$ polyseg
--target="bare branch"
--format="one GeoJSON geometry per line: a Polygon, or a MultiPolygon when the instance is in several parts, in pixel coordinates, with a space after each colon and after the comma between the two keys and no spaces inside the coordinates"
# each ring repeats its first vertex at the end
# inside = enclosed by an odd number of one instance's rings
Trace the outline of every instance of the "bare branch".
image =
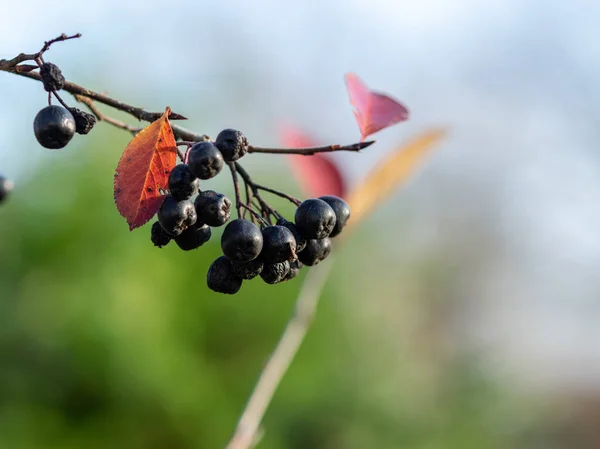
{"type": "Polygon", "coordinates": [[[269,148],[250,146],[248,152],[251,153],[284,154],[311,155],[318,153],[341,151],[352,151],[357,152],[375,143],[375,141],[367,141],[344,146],[337,144],[317,147],[299,148],[269,148]]]}

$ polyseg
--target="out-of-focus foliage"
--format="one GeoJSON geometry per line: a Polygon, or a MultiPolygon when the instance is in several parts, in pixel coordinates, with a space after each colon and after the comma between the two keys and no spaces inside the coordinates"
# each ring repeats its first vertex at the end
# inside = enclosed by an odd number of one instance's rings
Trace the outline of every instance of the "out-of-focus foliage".
{"type": "MultiPolygon", "coordinates": [[[[130,233],[112,203],[112,173],[127,135],[99,127],[94,131],[105,137],[89,140],[89,147],[73,145],[40,170],[26,185],[20,184],[8,204],[0,208],[0,448],[88,449],[219,448],[225,446],[257,377],[291,311],[301,280],[270,287],[257,280],[245,283],[239,295],[227,296],[210,293],[205,284],[206,267],[219,253],[219,232],[200,250],[187,253],[170,246],[159,251],[150,244],[148,226],[130,233]]],[[[491,384],[473,360],[431,352],[420,338],[401,342],[376,337],[377,322],[369,323],[344,305],[373,298],[339,298],[339,282],[352,283],[339,266],[324,293],[317,320],[266,416],[262,448],[318,449],[323,448],[490,448],[523,447],[526,409],[516,409],[510,392],[491,384]]],[[[430,267],[413,276],[427,278],[430,267]]],[[[346,258],[357,247],[342,248],[346,258]]],[[[398,299],[398,312],[402,313],[402,299],[398,299]]],[[[427,295],[415,299],[427,303],[427,295]]]]}

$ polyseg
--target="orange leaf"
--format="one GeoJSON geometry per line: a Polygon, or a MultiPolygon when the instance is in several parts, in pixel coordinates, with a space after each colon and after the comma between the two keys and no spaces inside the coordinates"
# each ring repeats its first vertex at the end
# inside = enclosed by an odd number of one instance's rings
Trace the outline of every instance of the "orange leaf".
{"type": "Polygon", "coordinates": [[[426,132],[407,144],[402,145],[394,150],[389,156],[380,161],[376,167],[368,173],[367,177],[348,195],[348,202],[351,208],[352,214],[349,224],[355,224],[386,199],[407,180],[432,147],[444,136],[445,132],[437,128],[426,132]]]}
{"type": "Polygon", "coordinates": [[[125,150],[117,166],[114,182],[114,198],[118,211],[127,221],[131,230],[142,225],[151,219],[159,209],[165,196],[162,192],[168,190],[168,177],[170,172],[175,165],[177,156],[176,143],[168,118],[171,110],[168,106],[162,117],[149,125],[134,137],[125,150]]]}

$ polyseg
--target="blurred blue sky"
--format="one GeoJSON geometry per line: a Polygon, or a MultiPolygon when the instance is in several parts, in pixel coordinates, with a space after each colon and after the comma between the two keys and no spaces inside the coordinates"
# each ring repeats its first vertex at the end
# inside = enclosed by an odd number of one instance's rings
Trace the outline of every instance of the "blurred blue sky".
{"type": "MultiPolygon", "coordinates": [[[[432,125],[444,125],[451,131],[448,140],[406,192],[372,220],[384,237],[393,233],[380,224],[401,210],[412,215],[401,218],[417,252],[441,247],[461,232],[473,238],[462,243],[475,246],[492,239],[499,242],[487,265],[473,267],[467,300],[474,325],[464,329],[466,343],[498,345],[500,366],[510,359],[537,381],[571,382],[600,389],[600,329],[596,323],[600,306],[600,161],[597,154],[600,140],[600,4],[591,0],[563,2],[547,0],[304,1],[186,1],[170,3],[132,0],[89,2],[67,0],[57,3],[28,0],[4,4],[0,32],[0,57],[11,57],[21,51],[36,51],[43,41],[61,33],[84,33],[79,41],[54,46],[47,59],[60,64],[67,78],[151,109],[162,110],[167,104],[189,117],[188,127],[213,135],[225,127],[238,127],[259,144],[275,145],[277,124],[283,121],[296,123],[325,141],[348,143],[359,138],[343,82],[343,73],[355,71],[372,87],[395,96],[410,107],[411,121],[375,135],[380,145],[361,155],[337,157],[355,182],[388,150],[412,135],[432,125]]],[[[77,145],[58,155],[39,148],[30,129],[34,114],[46,101],[42,88],[30,81],[0,72],[0,172],[24,180],[36,165],[76,155],[77,145]]]]}

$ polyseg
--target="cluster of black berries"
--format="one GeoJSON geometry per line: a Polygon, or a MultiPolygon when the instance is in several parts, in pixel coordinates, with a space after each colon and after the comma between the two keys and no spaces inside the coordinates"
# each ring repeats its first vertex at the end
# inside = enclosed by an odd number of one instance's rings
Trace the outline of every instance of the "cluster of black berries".
{"type": "Polygon", "coordinates": [[[250,220],[239,218],[229,223],[224,229],[221,240],[222,255],[212,263],[207,274],[207,286],[218,293],[235,294],[241,287],[243,281],[259,276],[268,284],[274,284],[292,279],[297,276],[304,265],[313,266],[324,260],[331,252],[331,238],[340,234],[350,216],[350,208],[344,200],[335,196],[325,196],[305,200],[296,209],[294,223],[281,218],[273,225],[263,226],[262,230],[250,220]]]}
{"type": "MultiPolygon", "coordinates": [[[[44,147],[50,149],[60,149],[66,146],[73,137],[75,133],[86,134],[90,131],[96,122],[96,118],[92,115],[75,108],[67,108],[56,105],[49,105],[38,112],[34,120],[34,133],[39,143],[44,147]]],[[[47,92],[56,92],[64,87],[65,80],[59,68],[55,65],[51,63],[45,63],[40,66],[40,74],[44,87],[47,92]]]]}
{"type": "Polygon", "coordinates": [[[8,196],[12,190],[13,188],[13,182],[6,179],[1,175],[0,176],[0,203],[2,203],[8,196]]]}

